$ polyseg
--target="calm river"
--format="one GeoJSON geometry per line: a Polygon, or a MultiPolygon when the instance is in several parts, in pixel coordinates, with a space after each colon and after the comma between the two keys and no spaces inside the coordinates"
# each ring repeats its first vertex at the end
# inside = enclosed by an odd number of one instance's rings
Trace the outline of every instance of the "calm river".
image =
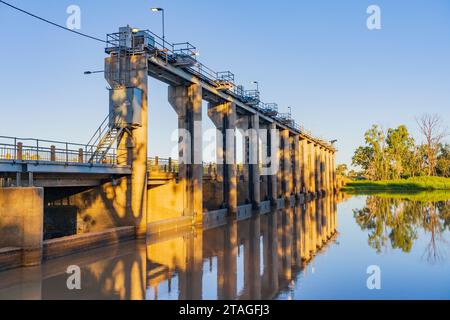
{"type": "Polygon", "coordinates": [[[329,197],[297,207],[210,230],[187,229],[153,238],[143,242],[136,241],[45,262],[41,267],[13,270],[0,273],[0,299],[145,299],[149,300],[196,299],[279,299],[285,300],[308,299],[450,299],[450,196],[443,194],[414,195],[339,196],[339,200],[329,197]],[[69,290],[67,286],[68,275],[66,271],[69,266],[79,266],[81,270],[81,290],[69,290]]]}

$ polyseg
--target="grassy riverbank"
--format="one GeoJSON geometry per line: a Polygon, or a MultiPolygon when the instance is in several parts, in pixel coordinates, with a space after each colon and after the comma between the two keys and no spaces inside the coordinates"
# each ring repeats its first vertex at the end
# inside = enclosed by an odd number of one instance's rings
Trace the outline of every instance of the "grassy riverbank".
{"type": "Polygon", "coordinates": [[[417,177],[408,179],[398,180],[376,181],[363,180],[359,181],[350,181],[342,190],[346,192],[361,193],[375,191],[400,192],[413,192],[441,190],[450,190],[450,178],[436,177],[417,177]]]}

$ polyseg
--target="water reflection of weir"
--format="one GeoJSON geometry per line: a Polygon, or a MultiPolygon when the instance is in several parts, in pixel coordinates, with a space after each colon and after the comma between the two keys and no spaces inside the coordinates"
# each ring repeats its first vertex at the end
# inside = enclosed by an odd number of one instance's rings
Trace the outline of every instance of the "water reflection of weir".
{"type": "Polygon", "coordinates": [[[325,197],[297,207],[278,211],[274,213],[239,222],[232,222],[221,228],[192,233],[188,232],[181,236],[174,236],[169,239],[155,239],[153,244],[149,244],[147,248],[148,266],[147,299],[246,299],[255,300],[276,298],[281,291],[288,290],[290,284],[317,254],[326,249],[327,245],[335,239],[337,223],[337,206],[334,197],[325,197]]]}
{"type": "Polygon", "coordinates": [[[0,273],[0,299],[130,299],[134,300],[177,299],[187,300],[214,299],[272,299],[289,289],[290,283],[298,278],[310,261],[335,239],[337,223],[337,209],[335,197],[325,197],[294,208],[287,209],[239,222],[230,222],[225,226],[210,230],[193,230],[189,228],[173,234],[166,234],[151,238],[144,242],[130,242],[111,247],[99,249],[45,262],[41,267],[17,269],[0,273]],[[81,268],[82,291],[72,291],[67,289],[67,266],[76,265],[81,268]]]}

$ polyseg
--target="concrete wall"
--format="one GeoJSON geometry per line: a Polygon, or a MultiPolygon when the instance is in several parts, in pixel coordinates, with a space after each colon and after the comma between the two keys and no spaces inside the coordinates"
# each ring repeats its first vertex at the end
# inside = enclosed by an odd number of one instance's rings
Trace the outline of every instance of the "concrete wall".
{"type": "Polygon", "coordinates": [[[160,186],[150,187],[148,190],[147,215],[148,213],[147,222],[152,223],[163,220],[175,219],[183,216],[184,209],[184,201],[183,197],[185,196],[184,188],[182,183],[177,183],[174,179],[168,183],[160,186]]]}
{"type": "Polygon", "coordinates": [[[220,182],[213,178],[204,179],[203,186],[203,205],[204,209],[208,210],[208,211],[221,209],[223,204],[224,204],[224,200],[223,183],[220,182]]]}
{"type": "Polygon", "coordinates": [[[109,228],[129,226],[135,226],[135,220],[142,219],[146,217],[133,217],[131,213],[131,188],[128,179],[124,178],[113,183],[111,182],[68,197],[65,207],[58,207],[57,201],[51,210],[57,211],[62,210],[59,212],[64,213],[70,209],[76,208],[76,234],[82,234],[101,231],[109,228]]]}
{"type": "Polygon", "coordinates": [[[42,188],[0,188],[0,248],[9,247],[16,247],[22,249],[22,266],[29,266],[39,264],[42,256],[43,231],[44,193],[42,188]]]}

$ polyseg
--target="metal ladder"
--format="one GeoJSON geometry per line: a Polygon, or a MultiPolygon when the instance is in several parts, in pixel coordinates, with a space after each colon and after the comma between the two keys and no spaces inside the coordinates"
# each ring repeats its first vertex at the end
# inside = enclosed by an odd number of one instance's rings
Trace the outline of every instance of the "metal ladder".
{"type": "Polygon", "coordinates": [[[88,144],[89,148],[90,148],[89,153],[90,157],[89,158],[88,163],[103,163],[107,156],[109,152],[113,147],[115,142],[117,142],[119,137],[123,134],[124,128],[119,125],[119,123],[114,123],[113,127],[110,124],[110,116],[109,114],[105,120],[104,120],[91,139],[88,144]]]}

